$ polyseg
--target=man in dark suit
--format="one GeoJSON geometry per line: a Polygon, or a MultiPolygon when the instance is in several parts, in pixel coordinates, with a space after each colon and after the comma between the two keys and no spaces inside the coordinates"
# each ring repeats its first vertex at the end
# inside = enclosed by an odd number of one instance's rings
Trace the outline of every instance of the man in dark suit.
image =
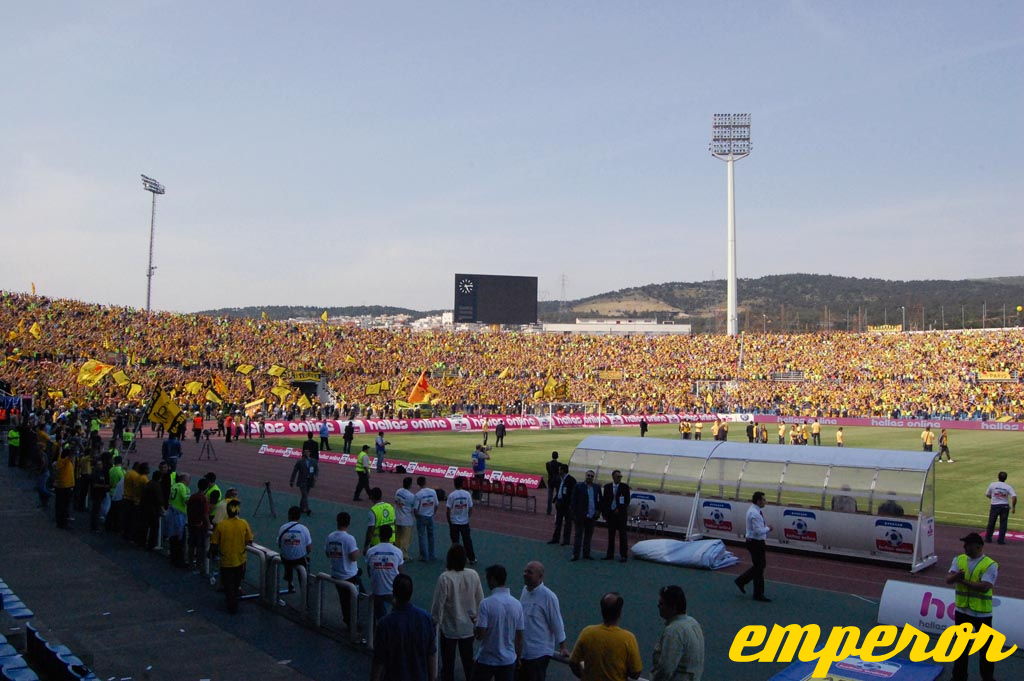
{"type": "Polygon", "coordinates": [[[579,560],[582,551],[583,558],[590,559],[591,543],[596,521],[602,507],[601,494],[601,488],[594,480],[595,474],[593,470],[588,470],[585,477],[585,481],[576,485],[573,491],[572,502],[572,512],[575,531],[572,561],[579,560]]]}
{"type": "Polygon", "coordinates": [[[551,516],[553,501],[556,489],[559,483],[560,469],[561,465],[558,460],[558,451],[553,451],[550,459],[545,465],[547,476],[547,514],[551,516]]]}
{"type": "Polygon", "coordinates": [[[556,512],[556,518],[553,536],[549,544],[556,544],[569,545],[571,540],[573,520],[572,515],[572,504],[573,492],[577,483],[576,479],[570,475],[566,464],[558,464],[558,472],[555,477],[557,484],[551,489],[553,496],[556,512]]]}
{"type": "Polygon", "coordinates": [[[612,473],[612,481],[604,486],[602,497],[603,507],[603,513],[606,520],[608,531],[608,545],[605,560],[610,560],[614,559],[615,539],[617,533],[619,540],[619,562],[626,562],[628,553],[627,522],[631,491],[629,485],[622,482],[622,476],[621,471],[615,469],[612,473]]]}

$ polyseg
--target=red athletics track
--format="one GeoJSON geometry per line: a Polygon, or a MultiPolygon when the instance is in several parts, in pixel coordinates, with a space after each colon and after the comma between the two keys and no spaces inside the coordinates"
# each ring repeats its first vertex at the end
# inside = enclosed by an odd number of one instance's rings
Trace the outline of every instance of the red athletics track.
{"type": "MultiPolygon", "coordinates": [[[[936,531],[937,564],[917,574],[899,566],[769,549],[767,580],[879,599],[886,579],[944,586],[944,575],[954,555],[963,551],[959,538],[971,530],[979,531],[985,529],[938,525],[936,531]]],[[[220,439],[213,440],[218,461],[196,461],[200,446],[188,439],[183,442],[184,456],[179,465],[179,469],[197,476],[213,470],[222,479],[257,488],[269,480],[273,489],[284,489],[294,464],[293,460],[258,454],[254,447],[244,441],[229,444],[220,439]]],[[[482,530],[546,542],[553,532],[553,517],[545,514],[546,490],[537,490],[538,512],[508,511],[481,504],[474,508],[473,527],[482,530]]],[[[1020,546],[1012,542],[1005,545],[986,544],[986,553],[1000,563],[998,592],[1006,597],[1024,598],[1024,562],[1013,559],[1020,553],[1020,546]]],[[[356,481],[355,469],[345,466],[326,464],[321,466],[318,480],[311,497],[326,501],[351,505],[356,481]]],[[[137,441],[138,457],[154,465],[160,458],[160,441],[151,436],[137,441]]],[[[371,486],[381,486],[387,499],[400,486],[401,476],[390,474],[372,474],[371,486]]],[[[740,574],[749,564],[742,543],[730,543],[729,547],[740,559],[740,564],[720,572],[740,574]]],[[[599,527],[594,536],[594,552],[599,553],[606,549],[605,532],[599,527]]],[[[451,481],[431,477],[431,485],[453,489],[451,481]]]]}

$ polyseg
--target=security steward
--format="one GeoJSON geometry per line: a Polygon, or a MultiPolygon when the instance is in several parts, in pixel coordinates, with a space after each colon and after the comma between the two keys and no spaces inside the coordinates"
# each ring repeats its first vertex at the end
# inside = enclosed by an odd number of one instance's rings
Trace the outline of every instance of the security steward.
{"type": "Polygon", "coordinates": [[[369,497],[373,504],[369,511],[368,522],[363,551],[364,555],[370,547],[381,543],[380,528],[390,525],[392,537],[394,533],[396,516],[394,506],[390,503],[382,501],[382,491],[378,486],[369,490],[369,497]]]}
{"type": "Polygon", "coordinates": [[[9,454],[9,467],[15,467],[19,464],[20,454],[21,434],[19,428],[13,427],[7,432],[7,438],[9,454]]]}
{"type": "Polygon", "coordinates": [[[371,491],[369,483],[370,466],[369,445],[363,445],[360,452],[357,457],[357,461],[355,467],[358,478],[357,486],[354,493],[353,501],[361,501],[360,494],[365,489],[369,495],[371,491]]]}
{"type": "MultiPolygon", "coordinates": [[[[955,586],[956,606],[954,620],[955,624],[970,624],[973,631],[978,632],[982,624],[992,626],[993,602],[993,588],[998,576],[998,563],[984,553],[984,541],[980,534],[972,532],[961,539],[964,545],[964,553],[954,557],[945,582],[955,586]]],[[[991,641],[986,639],[985,646],[977,652],[982,681],[994,681],[994,663],[985,658],[991,641]]],[[[952,681],[968,681],[968,654],[973,652],[969,646],[954,663],[952,681]]]]}

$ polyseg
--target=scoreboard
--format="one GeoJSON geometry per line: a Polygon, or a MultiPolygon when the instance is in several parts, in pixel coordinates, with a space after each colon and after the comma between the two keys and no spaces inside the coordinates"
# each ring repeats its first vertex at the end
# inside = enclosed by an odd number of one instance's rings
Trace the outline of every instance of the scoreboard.
{"type": "Polygon", "coordinates": [[[537,296],[538,277],[471,274],[462,274],[456,273],[454,279],[454,323],[526,324],[536,324],[538,315],[537,296]]]}

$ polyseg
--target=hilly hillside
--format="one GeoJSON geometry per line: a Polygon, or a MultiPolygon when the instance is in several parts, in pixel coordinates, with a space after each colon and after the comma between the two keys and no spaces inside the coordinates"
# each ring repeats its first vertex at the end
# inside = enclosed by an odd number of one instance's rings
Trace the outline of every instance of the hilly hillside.
{"type": "MultiPolygon", "coordinates": [[[[868,325],[901,324],[904,318],[908,329],[996,327],[1005,325],[1016,326],[1024,321],[1015,308],[1024,305],[1024,276],[985,279],[900,281],[807,274],[790,274],[738,280],[739,325],[741,330],[787,332],[823,330],[864,330],[868,325]]],[[[541,301],[538,308],[541,322],[572,321],[578,317],[640,317],[692,324],[695,332],[724,332],[726,281],[715,280],[699,282],[671,282],[623,289],[572,301],[541,301]]],[[[269,319],[316,318],[325,308],[306,306],[271,306],[267,307],[223,308],[199,313],[235,317],[258,317],[265,311],[269,319]]],[[[330,316],[394,315],[404,314],[416,319],[441,312],[381,306],[326,307],[330,316]]]]}
{"type": "MultiPolygon", "coordinates": [[[[896,281],[806,274],[790,274],[738,280],[739,325],[741,330],[810,331],[822,329],[855,330],[871,325],[902,323],[904,306],[907,328],[913,329],[1003,326],[1004,305],[1007,326],[1021,323],[1016,307],[1024,304],[1024,277],[953,281],[943,280],[896,281]]],[[[541,303],[541,317],[545,320],[569,321],[577,317],[606,315],[654,317],[664,321],[675,321],[693,324],[695,332],[724,331],[726,284],[724,280],[700,282],[675,282],[624,289],[574,301],[541,303]]]]}

